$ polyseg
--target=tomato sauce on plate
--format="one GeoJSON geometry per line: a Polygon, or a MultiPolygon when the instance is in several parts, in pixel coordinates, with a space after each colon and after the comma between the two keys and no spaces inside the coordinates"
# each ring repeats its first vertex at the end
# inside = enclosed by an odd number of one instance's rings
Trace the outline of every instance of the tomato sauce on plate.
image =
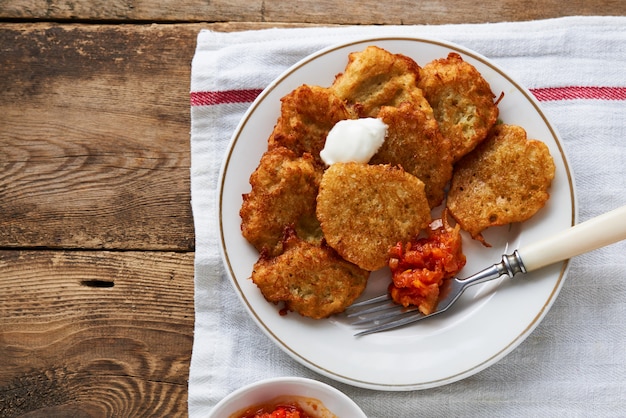
{"type": "Polygon", "coordinates": [[[400,242],[390,250],[389,266],[392,273],[392,282],[389,288],[390,295],[395,302],[405,307],[416,306],[425,315],[432,313],[436,308],[442,286],[445,280],[451,278],[465,266],[466,258],[462,251],[462,241],[459,225],[452,227],[447,223],[447,215],[445,211],[443,217],[433,222],[427,236],[405,244],[400,242]]]}

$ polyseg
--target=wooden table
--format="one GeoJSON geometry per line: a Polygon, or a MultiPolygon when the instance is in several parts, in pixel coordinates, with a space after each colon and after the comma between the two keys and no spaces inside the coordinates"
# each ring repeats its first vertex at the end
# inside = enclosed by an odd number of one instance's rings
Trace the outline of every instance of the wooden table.
{"type": "Polygon", "coordinates": [[[303,1],[194,0],[147,2],[129,0],[121,2],[8,0],[0,3],[0,417],[18,416],[39,417],[166,417],[187,416],[187,383],[193,338],[194,314],[193,286],[194,226],[190,205],[189,102],[190,65],[198,32],[202,27],[225,31],[314,24],[428,24],[531,20],[571,15],[626,15],[626,2],[619,0],[528,1],[502,0],[485,5],[465,0],[394,1],[363,0],[358,7],[348,7],[346,1],[307,0],[303,1]]]}

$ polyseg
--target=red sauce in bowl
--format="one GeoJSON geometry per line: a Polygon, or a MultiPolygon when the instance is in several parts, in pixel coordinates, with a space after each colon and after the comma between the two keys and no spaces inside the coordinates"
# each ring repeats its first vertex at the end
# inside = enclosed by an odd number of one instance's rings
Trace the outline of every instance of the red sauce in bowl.
{"type": "Polygon", "coordinates": [[[311,398],[296,396],[282,396],[267,402],[250,406],[243,409],[229,416],[229,418],[338,418],[324,406],[321,401],[311,398]]]}
{"type": "Polygon", "coordinates": [[[296,405],[281,405],[273,406],[263,405],[252,407],[252,411],[248,410],[241,415],[237,418],[316,418],[309,415],[296,405]]]}

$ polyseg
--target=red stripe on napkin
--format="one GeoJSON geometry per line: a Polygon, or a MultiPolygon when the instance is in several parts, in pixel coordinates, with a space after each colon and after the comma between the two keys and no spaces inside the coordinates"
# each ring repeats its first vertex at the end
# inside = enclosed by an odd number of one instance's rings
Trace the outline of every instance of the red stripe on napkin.
{"type": "Polygon", "coordinates": [[[567,87],[562,87],[540,88],[530,89],[533,95],[540,101],[555,101],[581,99],[602,100],[626,100],[626,87],[592,87],[571,86],[567,87]]]}
{"type": "Polygon", "coordinates": [[[211,91],[190,92],[190,96],[191,106],[203,106],[224,104],[233,103],[245,103],[254,101],[257,96],[262,92],[262,89],[245,89],[241,90],[211,91]]]}
{"type": "MultiPolygon", "coordinates": [[[[531,93],[540,101],[559,101],[580,99],[601,100],[626,100],[626,87],[594,87],[569,86],[565,87],[556,87],[538,88],[530,89],[531,93]]],[[[246,103],[253,102],[263,89],[242,89],[241,90],[209,91],[190,92],[190,98],[191,106],[204,106],[234,103],[246,103]]]]}

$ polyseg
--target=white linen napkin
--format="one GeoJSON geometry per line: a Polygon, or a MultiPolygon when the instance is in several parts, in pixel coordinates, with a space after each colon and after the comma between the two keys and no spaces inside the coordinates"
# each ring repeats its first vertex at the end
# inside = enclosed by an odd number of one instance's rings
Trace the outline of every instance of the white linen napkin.
{"type": "Polygon", "coordinates": [[[255,96],[290,65],[321,48],[365,36],[403,35],[442,39],[463,45],[493,60],[538,97],[545,112],[561,134],[575,179],[580,222],[626,203],[626,17],[573,17],[530,22],[428,26],[363,26],[266,30],[229,33],[202,31],[198,36],[191,76],[191,193],[196,235],[195,284],[195,333],[189,380],[189,416],[205,417],[219,400],[240,386],[265,378],[290,375],[309,377],[334,385],[356,401],[370,418],[429,416],[434,417],[480,416],[485,417],[626,416],[626,242],[620,243],[573,259],[562,291],[544,321],[517,349],[493,366],[462,381],[434,389],[410,392],[377,392],[337,383],[306,368],[281,351],[249,318],[228,279],[219,254],[216,193],[219,172],[232,132],[255,96]]]}

